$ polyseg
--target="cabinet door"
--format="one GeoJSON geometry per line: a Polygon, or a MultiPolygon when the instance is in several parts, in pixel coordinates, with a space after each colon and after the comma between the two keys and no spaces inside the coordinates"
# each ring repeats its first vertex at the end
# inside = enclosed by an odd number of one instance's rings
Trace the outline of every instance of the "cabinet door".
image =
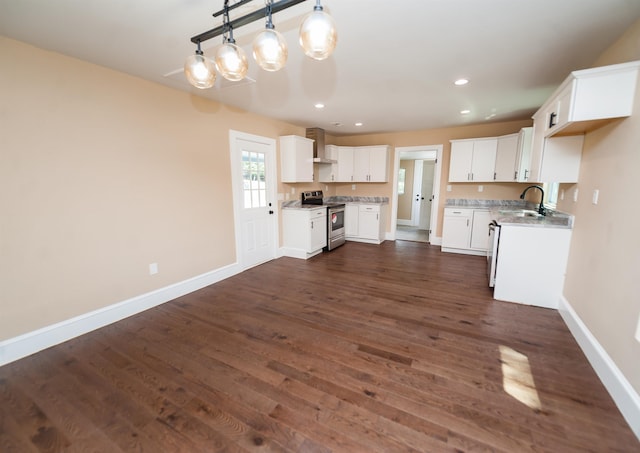
{"type": "Polygon", "coordinates": [[[380,212],[378,206],[371,206],[361,205],[359,211],[359,230],[358,237],[365,239],[379,240],[379,232],[380,228],[379,221],[380,212]]]}
{"type": "Polygon", "coordinates": [[[533,135],[533,127],[525,127],[527,128],[522,128],[518,135],[516,170],[516,180],[519,182],[527,182],[531,173],[531,165],[532,155],[531,155],[533,135]]]}
{"type": "Polygon", "coordinates": [[[388,173],[389,151],[388,146],[378,146],[369,148],[369,182],[388,182],[388,173]]]}
{"type": "Polygon", "coordinates": [[[354,237],[358,236],[359,232],[359,205],[349,204],[345,206],[345,236],[350,237],[354,237]]]}
{"type": "Polygon", "coordinates": [[[310,244],[308,252],[310,252],[321,249],[327,245],[327,215],[320,217],[312,218],[310,222],[310,232],[309,230],[310,238],[310,244]]]}
{"type": "Polygon", "coordinates": [[[298,182],[313,182],[313,141],[304,137],[294,136],[282,136],[280,139],[281,175],[281,181],[293,183],[298,182]]]}
{"type": "Polygon", "coordinates": [[[471,172],[471,181],[478,182],[493,182],[497,148],[497,139],[487,139],[485,140],[475,140],[473,144],[473,154],[471,172]]]}
{"type": "Polygon", "coordinates": [[[370,164],[370,152],[368,148],[361,148],[355,147],[353,151],[353,182],[369,182],[370,174],[369,170],[370,164]]]}
{"type": "Polygon", "coordinates": [[[514,181],[516,178],[516,170],[515,170],[518,151],[518,133],[504,136],[498,138],[495,163],[494,180],[501,182],[514,181]]]}
{"type": "MultiPolygon", "coordinates": [[[[318,168],[319,182],[338,182],[338,163],[330,164],[324,164],[317,164],[318,168]]],[[[325,145],[325,157],[328,159],[338,161],[338,147],[334,145],[325,145]]]]}
{"type": "Polygon", "coordinates": [[[489,224],[491,220],[489,211],[479,210],[474,210],[472,224],[470,245],[471,249],[482,250],[488,250],[489,224]]]}
{"type": "Polygon", "coordinates": [[[451,141],[451,151],[449,175],[449,182],[466,182],[470,181],[470,177],[473,154],[474,144],[472,140],[466,141],[451,141]]]}
{"type": "Polygon", "coordinates": [[[549,137],[544,139],[544,144],[541,169],[539,181],[544,182],[577,183],[579,175],[584,135],[573,136],[549,137]]]}
{"type": "Polygon", "coordinates": [[[473,210],[467,209],[445,208],[444,220],[443,224],[442,243],[442,248],[451,248],[468,249],[470,245],[470,240],[471,222],[473,210]]]}
{"type": "Polygon", "coordinates": [[[338,149],[338,182],[354,182],[354,177],[353,173],[354,169],[354,152],[352,147],[347,147],[340,146],[338,149]]]}

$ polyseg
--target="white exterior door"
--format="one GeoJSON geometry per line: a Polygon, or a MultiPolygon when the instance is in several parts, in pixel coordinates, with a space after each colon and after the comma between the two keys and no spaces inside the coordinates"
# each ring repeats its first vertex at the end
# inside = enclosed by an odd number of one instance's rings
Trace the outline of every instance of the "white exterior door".
{"type": "Polygon", "coordinates": [[[230,140],[235,219],[236,247],[237,259],[243,270],[276,258],[276,241],[277,221],[275,193],[276,189],[275,156],[276,145],[275,140],[234,131],[230,131],[230,140]]]}

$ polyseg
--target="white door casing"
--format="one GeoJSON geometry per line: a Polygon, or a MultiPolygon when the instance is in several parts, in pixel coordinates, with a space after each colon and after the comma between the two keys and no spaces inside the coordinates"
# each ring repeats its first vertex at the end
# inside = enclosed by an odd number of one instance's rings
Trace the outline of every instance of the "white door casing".
{"type": "Polygon", "coordinates": [[[429,145],[405,147],[399,147],[395,148],[394,159],[393,182],[393,190],[391,212],[391,229],[388,239],[395,240],[396,236],[397,224],[398,188],[398,173],[400,166],[401,154],[403,159],[436,159],[434,171],[433,188],[433,200],[431,204],[431,211],[430,222],[432,226],[429,238],[429,243],[439,245],[441,241],[441,237],[436,237],[434,225],[437,225],[438,214],[439,196],[442,162],[443,144],[437,145],[429,145]]]}
{"type": "Polygon", "coordinates": [[[277,217],[276,184],[277,180],[275,159],[276,141],[273,139],[230,130],[229,136],[230,146],[236,244],[236,259],[240,266],[244,270],[273,259],[277,257],[277,238],[278,224],[277,217]]]}

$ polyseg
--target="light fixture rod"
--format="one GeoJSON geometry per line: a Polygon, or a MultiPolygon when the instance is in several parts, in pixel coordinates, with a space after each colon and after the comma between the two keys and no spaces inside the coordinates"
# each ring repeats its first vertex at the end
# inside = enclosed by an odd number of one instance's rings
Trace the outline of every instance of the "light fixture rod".
{"type": "MultiPolygon", "coordinates": [[[[228,10],[230,11],[254,0],[240,0],[240,1],[230,6],[228,6],[228,10]]],[[[225,12],[225,8],[224,8],[220,10],[214,13],[213,12],[213,17],[217,17],[224,14],[225,12]]]]}
{"type": "MultiPolygon", "coordinates": [[[[236,28],[253,22],[257,20],[264,19],[267,11],[267,6],[251,13],[236,19],[230,22],[231,28],[236,28]]],[[[194,43],[203,42],[221,35],[225,32],[225,26],[223,25],[194,36],[190,40],[194,43]]],[[[272,4],[272,13],[273,14],[306,1],[307,0],[282,0],[272,4]]],[[[240,3],[245,3],[251,0],[245,0],[240,3]]]]}

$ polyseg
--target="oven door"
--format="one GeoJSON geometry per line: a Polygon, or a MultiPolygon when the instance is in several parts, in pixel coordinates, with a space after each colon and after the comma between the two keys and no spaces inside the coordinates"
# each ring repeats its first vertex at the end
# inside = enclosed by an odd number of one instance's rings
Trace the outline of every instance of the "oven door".
{"type": "Polygon", "coordinates": [[[344,205],[337,207],[328,207],[327,226],[327,250],[332,250],[345,243],[345,229],[344,227],[345,211],[344,205]]]}
{"type": "Polygon", "coordinates": [[[489,235],[487,255],[487,271],[489,287],[495,287],[495,282],[496,270],[498,253],[500,230],[500,226],[493,220],[489,225],[489,235]]]}

